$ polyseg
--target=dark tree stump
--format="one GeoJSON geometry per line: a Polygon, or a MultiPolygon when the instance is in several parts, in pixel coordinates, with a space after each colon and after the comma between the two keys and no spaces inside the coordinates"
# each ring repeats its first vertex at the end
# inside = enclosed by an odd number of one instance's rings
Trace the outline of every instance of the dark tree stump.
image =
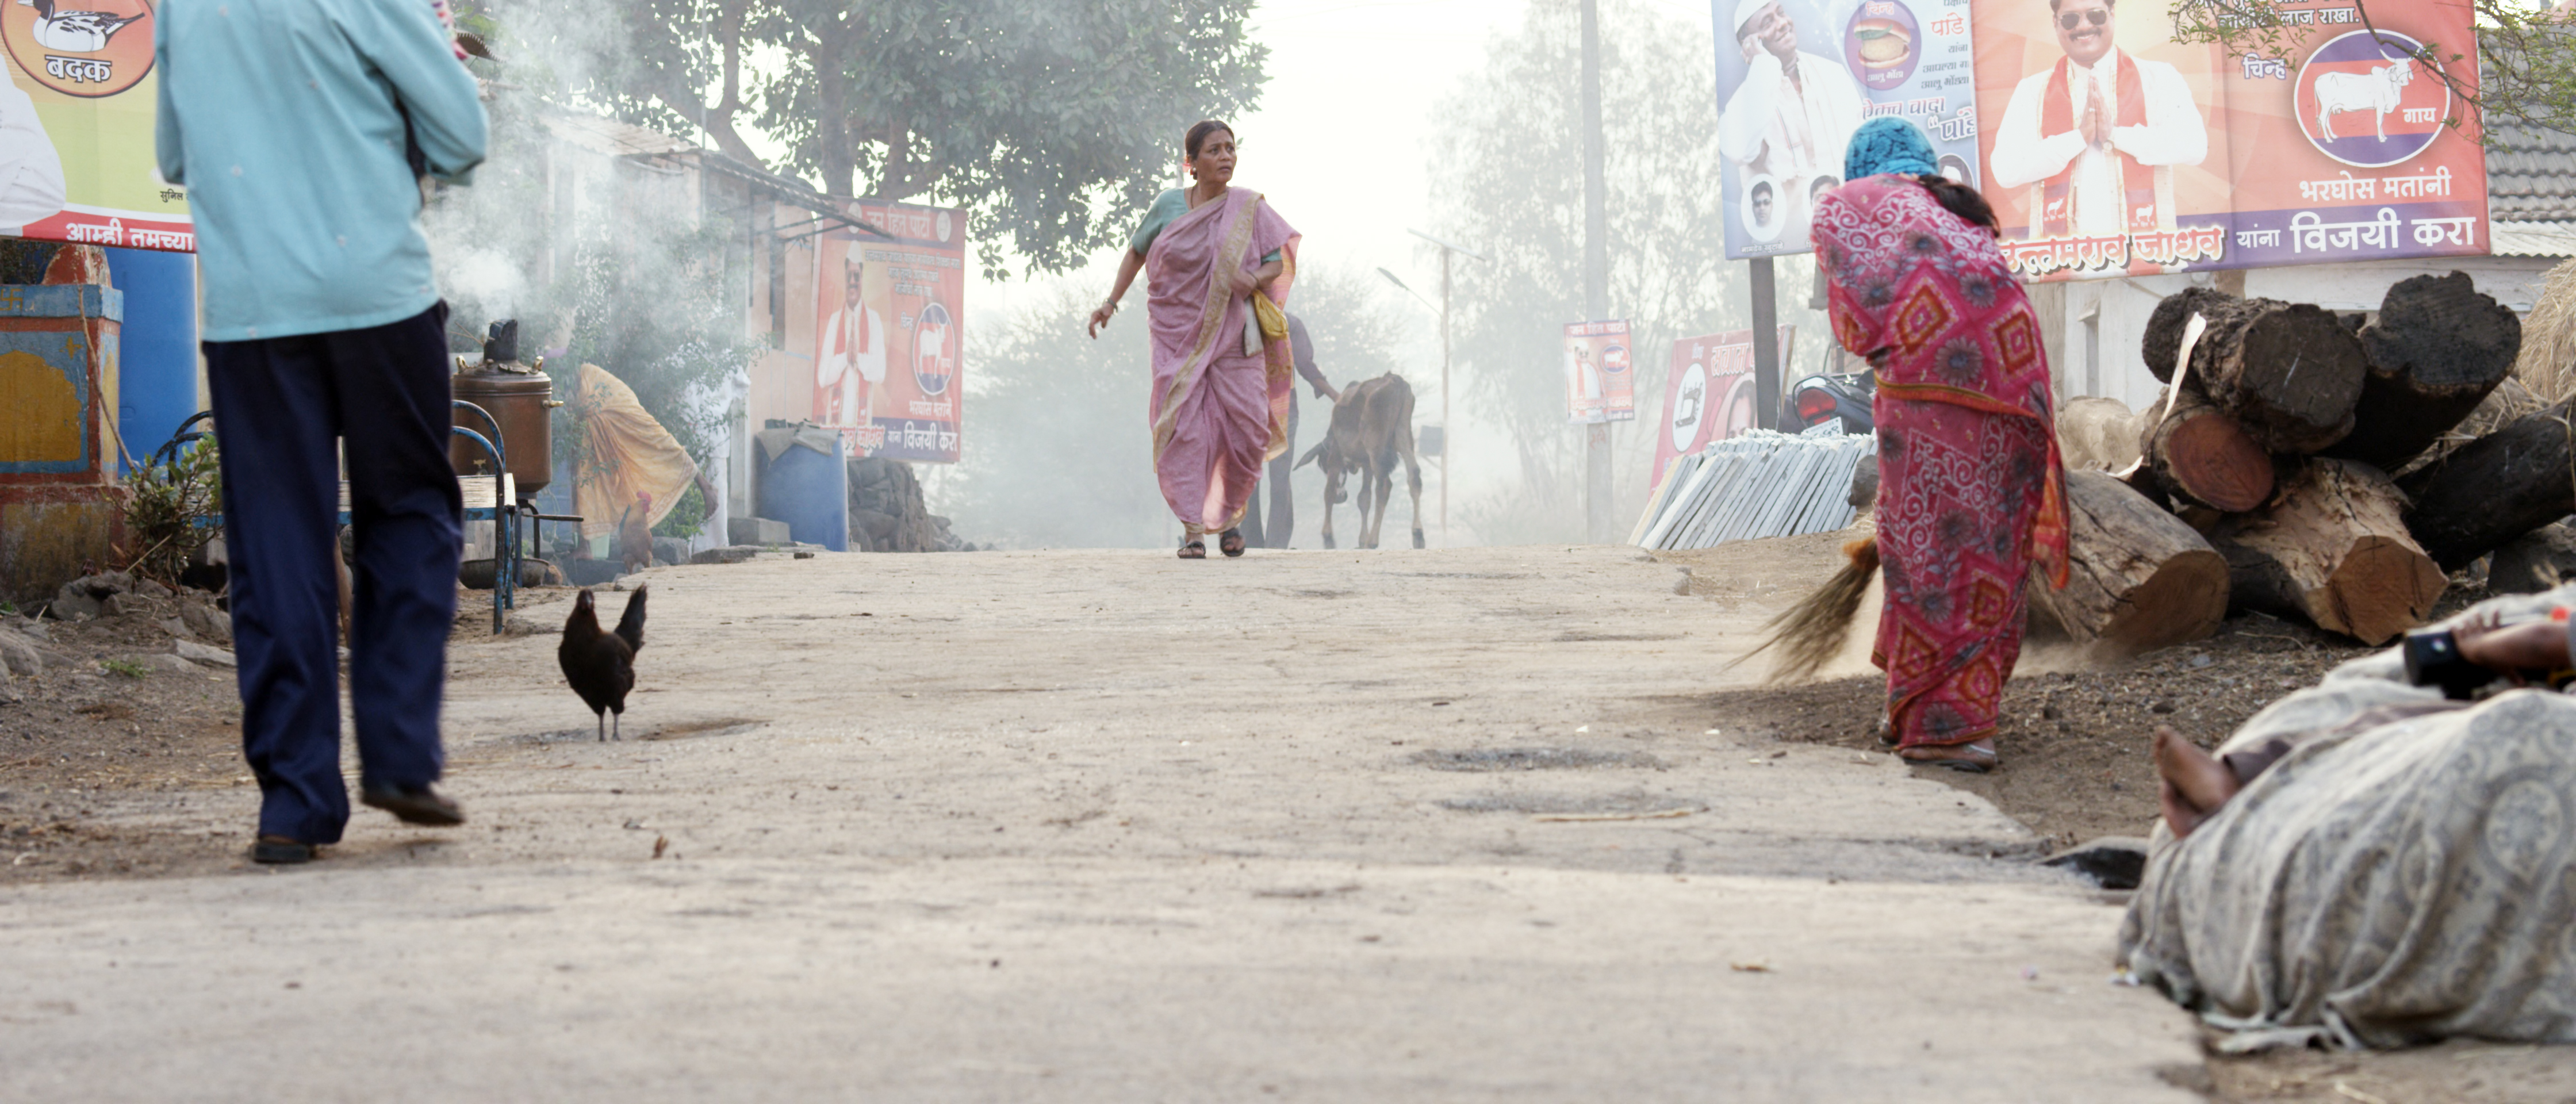
{"type": "Polygon", "coordinates": [[[2516,420],[2410,475],[2402,485],[2415,503],[2404,517],[2409,530],[2444,571],[2456,571],[2513,539],[2576,512],[2576,432],[2568,424],[2576,399],[2567,400],[2516,420]]]}
{"type": "Polygon", "coordinates": [[[2521,341],[2520,321],[2514,312],[2475,290],[2471,277],[2454,271],[2446,276],[2419,275],[2400,282],[2388,290],[2377,320],[2361,330],[2359,337],[2369,362],[2351,433],[2324,453],[2393,470],[2420,453],[2471,413],[2511,372],[2521,341]]]}
{"type": "Polygon", "coordinates": [[[2205,318],[2208,326],[2191,353],[2190,379],[2222,410],[2235,417],[2267,452],[2307,455],[2331,446],[2350,432],[2367,360],[2357,336],[2333,315],[2313,305],[2265,299],[2241,299],[2204,288],[2190,288],[2159,303],[2142,342],[2142,354],[2159,377],[2170,380],[2184,331],[2194,312],[2205,318]]]}
{"type": "Polygon", "coordinates": [[[2194,286],[2165,297],[2154,310],[2145,329],[2141,349],[2147,367],[2159,382],[2170,384],[2176,367],[2180,342],[2189,318],[2195,312],[2207,314],[2215,303],[2238,301],[2236,297],[2212,288],[2194,286]]]}

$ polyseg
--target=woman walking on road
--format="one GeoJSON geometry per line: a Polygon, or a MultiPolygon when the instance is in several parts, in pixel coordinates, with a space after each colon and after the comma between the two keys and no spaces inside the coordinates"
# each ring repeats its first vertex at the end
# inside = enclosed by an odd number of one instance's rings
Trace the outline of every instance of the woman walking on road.
{"type": "Polygon", "coordinates": [[[1875,543],[1855,550],[1855,560],[1878,559],[1886,595],[1872,658],[1889,676],[1886,738],[1906,760],[1982,773],[1998,762],[1994,738],[2000,695],[2018,656],[2026,611],[2023,585],[2033,560],[2053,586],[2065,585],[2067,529],[2062,469],[2054,434],[2050,376],[2035,315],[1998,249],[1996,217],[1977,192],[1941,177],[1928,138],[1908,121],[1882,117],[1859,128],[1848,147],[1844,185],[1819,198],[1812,216],[1819,257],[1830,277],[1830,317],[1839,343],[1877,366],[1875,411],[1882,477],[1875,543]]]}
{"type": "Polygon", "coordinates": [[[1107,324],[1140,269],[1147,270],[1153,375],[1149,404],[1157,478],[1168,505],[1185,525],[1180,558],[1205,559],[1205,534],[1218,532],[1220,549],[1229,557],[1242,555],[1246,542],[1237,529],[1265,463],[1285,449],[1293,365],[1282,307],[1294,278],[1299,235],[1257,193],[1229,187],[1236,164],[1236,138],[1228,125],[1209,119],[1191,127],[1183,144],[1194,186],[1164,191],[1150,207],[1123,258],[1110,296],[1089,318],[1091,337],[1107,324]]]}

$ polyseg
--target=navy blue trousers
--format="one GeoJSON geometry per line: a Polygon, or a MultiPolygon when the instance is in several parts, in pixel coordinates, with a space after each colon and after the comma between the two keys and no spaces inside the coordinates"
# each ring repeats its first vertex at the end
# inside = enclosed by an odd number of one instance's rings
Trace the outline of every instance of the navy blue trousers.
{"type": "Polygon", "coordinates": [[[415,788],[440,778],[444,758],[439,729],[445,648],[455,612],[463,503],[448,455],[450,386],[442,304],[411,318],[379,327],[261,340],[204,343],[218,435],[230,593],[246,758],[262,789],[259,831],[317,845],[338,842],[351,812],[341,772],[337,648],[336,516],[340,445],[346,460],[354,534],[351,694],[362,786],[415,788]]]}

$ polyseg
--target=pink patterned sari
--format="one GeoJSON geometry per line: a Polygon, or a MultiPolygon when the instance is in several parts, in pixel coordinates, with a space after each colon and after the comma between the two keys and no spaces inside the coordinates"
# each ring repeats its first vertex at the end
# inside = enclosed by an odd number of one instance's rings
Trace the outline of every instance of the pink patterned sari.
{"type": "Polygon", "coordinates": [[[1876,407],[1881,473],[1877,539],[1886,597],[1872,660],[1888,672],[1890,725],[1901,746],[1954,745],[1982,740],[1994,732],[2002,689],[2017,660],[2026,612],[2023,584],[2032,561],[2038,561],[2051,585],[2064,585],[2067,529],[2062,469],[2053,428],[2051,381],[2035,316],[1987,230],[1948,213],[1919,182],[1886,174],[1853,181],[1818,198],[1813,233],[1829,275],[1830,317],[1840,344],[1878,364],[1876,407]]]}
{"type": "Polygon", "coordinates": [[[1266,294],[1284,308],[1294,277],[1299,236],[1255,192],[1233,187],[1216,201],[1204,203],[1169,223],[1155,239],[1147,257],[1153,377],[1149,406],[1156,473],[1163,496],[1192,538],[1236,527],[1266,463],[1284,449],[1294,363],[1287,338],[1264,339],[1260,354],[1243,354],[1243,330],[1252,316],[1249,296],[1236,294],[1222,272],[1256,270],[1266,254],[1279,250],[1284,267],[1266,294]]]}

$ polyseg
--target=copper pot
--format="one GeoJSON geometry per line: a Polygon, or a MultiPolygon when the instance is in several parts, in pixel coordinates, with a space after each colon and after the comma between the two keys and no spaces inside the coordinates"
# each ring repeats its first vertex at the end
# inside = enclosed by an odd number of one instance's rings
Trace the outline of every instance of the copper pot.
{"type": "MultiPolygon", "coordinates": [[[[551,481],[550,412],[562,403],[551,398],[551,380],[541,372],[505,370],[492,366],[463,367],[452,379],[453,398],[480,406],[498,422],[502,438],[497,444],[503,449],[518,495],[529,498],[551,481]]],[[[481,446],[462,436],[450,436],[450,458],[459,474],[489,473],[490,457],[481,446]]],[[[489,436],[490,426],[469,411],[454,411],[452,424],[489,436]]]]}

